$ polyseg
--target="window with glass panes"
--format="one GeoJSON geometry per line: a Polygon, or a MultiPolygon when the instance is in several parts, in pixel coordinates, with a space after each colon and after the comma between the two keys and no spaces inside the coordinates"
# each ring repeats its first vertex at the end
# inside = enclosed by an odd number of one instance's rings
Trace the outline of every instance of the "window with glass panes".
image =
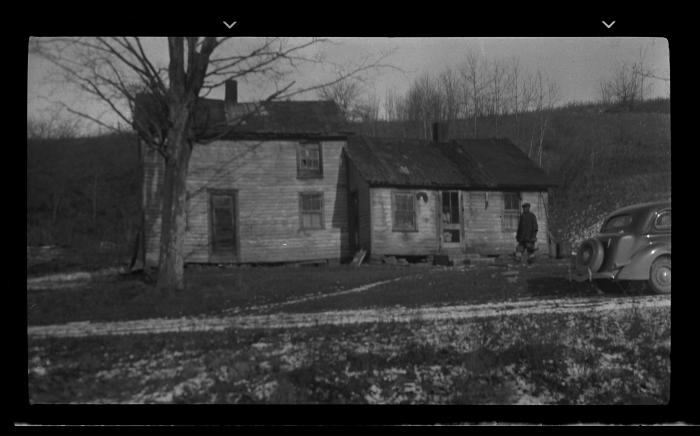
{"type": "Polygon", "coordinates": [[[300,223],[302,229],[320,229],[324,228],[323,203],[323,193],[313,192],[315,193],[300,193],[299,199],[300,207],[300,223]]]}
{"type": "Polygon", "coordinates": [[[321,144],[316,142],[308,142],[306,143],[299,143],[297,151],[297,162],[298,178],[307,178],[322,177],[322,155],[321,144]]]}
{"type": "Polygon", "coordinates": [[[416,223],[415,196],[410,192],[406,193],[402,192],[393,192],[393,231],[413,231],[417,230],[416,223]]]}
{"type": "Polygon", "coordinates": [[[518,224],[520,216],[520,205],[521,201],[520,197],[520,193],[515,192],[503,192],[504,204],[502,223],[503,229],[509,231],[517,231],[518,224]]]}

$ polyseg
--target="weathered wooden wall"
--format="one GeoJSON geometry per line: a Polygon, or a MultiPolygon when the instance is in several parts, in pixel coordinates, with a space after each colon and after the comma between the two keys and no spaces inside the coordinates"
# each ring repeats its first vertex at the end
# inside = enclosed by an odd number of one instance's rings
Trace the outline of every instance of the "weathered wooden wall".
{"type": "MultiPolygon", "coordinates": [[[[341,154],[345,141],[322,141],[323,179],[297,179],[296,141],[287,140],[267,141],[217,141],[204,145],[197,144],[193,150],[187,183],[188,197],[187,234],[185,244],[185,261],[191,263],[207,263],[217,260],[210,255],[209,189],[235,190],[237,194],[239,241],[238,262],[283,262],[346,257],[350,255],[347,234],[347,180],[341,154]],[[324,192],[324,228],[316,230],[300,230],[299,192],[324,192]]],[[[147,229],[147,262],[157,264],[159,231],[158,204],[159,195],[154,194],[159,185],[158,155],[149,155],[147,159],[145,188],[151,197],[146,213],[147,229]]]]}
{"type": "MultiPolygon", "coordinates": [[[[439,252],[440,244],[437,225],[440,191],[420,190],[406,190],[386,188],[371,188],[371,230],[371,240],[372,254],[376,256],[387,255],[427,255],[439,252]],[[396,232],[392,230],[392,200],[391,195],[393,191],[423,192],[428,195],[428,203],[417,199],[418,211],[417,216],[418,222],[418,232],[396,232]]],[[[502,219],[504,211],[504,194],[498,191],[460,191],[464,225],[464,235],[463,249],[469,252],[488,254],[510,253],[514,251],[516,244],[515,231],[508,231],[503,229],[502,219]]],[[[538,243],[540,252],[548,252],[546,203],[547,199],[547,192],[521,192],[523,202],[531,202],[531,210],[538,218],[538,243]]]]}
{"type": "MultiPolygon", "coordinates": [[[[517,243],[515,239],[516,231],[504,231],[502,224],[502,218],[504,211],[504,196],[502,192],[496,191],[462,191],[462,198],[466,247],[470,250],[485,254],[508,253],[513,252],[517,243]],[[488,205],[485,203],[488,198],[488,205]]],[[[547,192],[538,192],[522,192],[522,202],[530,202],[532,211],[537,218],[539,230],[538,235],[539,250],[548,250],[547,231],[547,221],[545,211],[545,204],[547,200],[547,192]]]]}
{"type": "Polygon", "coordinates": [[[370,195],[372,234],[372,254],[376,256],[383,255],[424,255],[437,252],[439,248],[436,211],[439,206],[439,191],[392,188],[370,188],[370,195]],[[417,231],[393,231],[392,192],[401,192],[424,193],[427,197],[427,202],[420,198],[416,198],[417,211],[416,215],[417,223],[417,231]]]}

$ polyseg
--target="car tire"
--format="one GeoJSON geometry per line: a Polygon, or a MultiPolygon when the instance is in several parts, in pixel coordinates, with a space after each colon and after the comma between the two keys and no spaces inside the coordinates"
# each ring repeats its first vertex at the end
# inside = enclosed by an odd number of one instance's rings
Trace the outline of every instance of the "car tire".
{"type": "Polygon", "coordinates": [[[602,265],[604,257],[604,249],[602,244],[598,239],[593,238],[583,241],[579,249],[576,258],[576,265],[578,269],[585,270],[588,268],[594,273],[598,271],[602,265]],[[583,260],[583,254],[586,249],[590,249],[591,253],[590,257],[587,262],[583,260]]]}
{"type": "Polygon", "coordinates": [[[657,294],[671,294],[671,257],[660,257],[653,262],[650,269],[650,274],[648,284],[652,291],[657,294]]]}

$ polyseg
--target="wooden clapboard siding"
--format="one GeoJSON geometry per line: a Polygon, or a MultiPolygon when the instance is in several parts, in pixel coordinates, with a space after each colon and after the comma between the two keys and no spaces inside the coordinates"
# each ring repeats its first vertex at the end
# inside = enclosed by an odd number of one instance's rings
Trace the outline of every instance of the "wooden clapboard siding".
{"type": "MultiPolygon", "coordinates": [[[[513,252],[517,243],[515,239],[516,231],[504,231],[502,224],[502,218],[504,210],[504,196],[502,191],[462,191],[466,248],[470,250],[486,254],[494,253],[513,252]]],[[[539,230],[538,235],[538,243],[541,249],[547,249],[547,223],[545,211],[545,205],[547,198],[547,192],[521,192],[523,202],[531,202],[531,210],[537,217],[539,230]]]]}
{"type": "MultiPolygon", "coordinates": [[[[193,150],[187,182],[188,198],[187,230],[185,244],[185,261],[195,263],[216,261],[210,254],[209,190],[236,190],[238,211],[238,262],[277,262],[346,257],[350,256],[347,233],[347,184],[345,170],[341,157],[344,141],[323,141],[323,178],[298,180],[296,148],[298,141],[286,140],[248,141],[216,141],[205,145],[197,144],[193,150]],[[324,229],[302,230],[300,225],[299,192],[324,192],[324,229]]],[[[148,258],[157,261],[158,254],[159,218],[150,216],[147,238],[148,258]]],[[[156,189],[155,172],[151,169],[145,173],[150,191],[156,189]]],[[[150,205],[147,217],[158,207],[150,205]]]]}
{"type": "Polygon", "coordinates": [[[439,191],[390,188],[370,188],[370,195],[372,234],[372,251],[374,255],[424,255],[438,251],[437,220],[437,208],[439,204],[439,191]],[[393,231],[392,196],[394,192],[410,192],[414,194],[416,205],[416,213],[417,227],[416,231],[393,231]],[[419,193],[424,193],[427,197],[427,203],[421,198],[415,197],[419,193]]]}

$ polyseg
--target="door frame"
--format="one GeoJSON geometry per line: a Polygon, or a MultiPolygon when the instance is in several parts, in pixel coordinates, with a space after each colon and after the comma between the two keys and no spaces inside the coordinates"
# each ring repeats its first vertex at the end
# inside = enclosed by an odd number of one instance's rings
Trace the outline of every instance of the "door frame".
{"type": "Polygon", "coordinates": [[[208,230],[208,240],[209,262],[238,262],[240,258],[240,223],[239,214],[238,193],[238,189],[214,189],[209,188],[207,191],[208,230]],[[212,199],[212,195],[227,195],[231,196],[233,200],[232,205],[234,210],[232,216],[234,221],[233,225],[235,234],[234,242],[235,246],[233,253],[218,253],[214,251],[214,217],[212,199]]]}
{"type": "Polygon", "coordinates": [[[441,249],[454,249],[456,248],[463,249],[465,245],[464,242],[464,216],[462,208],[462,196],[460,190],[439,190],[439,201],[438,216],[439,230],[438,237],[441,249]],[[455,243],[451,242],[447,243],[443,242],[443,232],[445,228],[445,225],[442,220],[442,213],[444,204],[443,201],[443,193],[456,193],[457,195],[458,205],[459,223],[450,224],[450,230],[455,230],[456,228],[459,232],[459,242],[455,243]]]}

